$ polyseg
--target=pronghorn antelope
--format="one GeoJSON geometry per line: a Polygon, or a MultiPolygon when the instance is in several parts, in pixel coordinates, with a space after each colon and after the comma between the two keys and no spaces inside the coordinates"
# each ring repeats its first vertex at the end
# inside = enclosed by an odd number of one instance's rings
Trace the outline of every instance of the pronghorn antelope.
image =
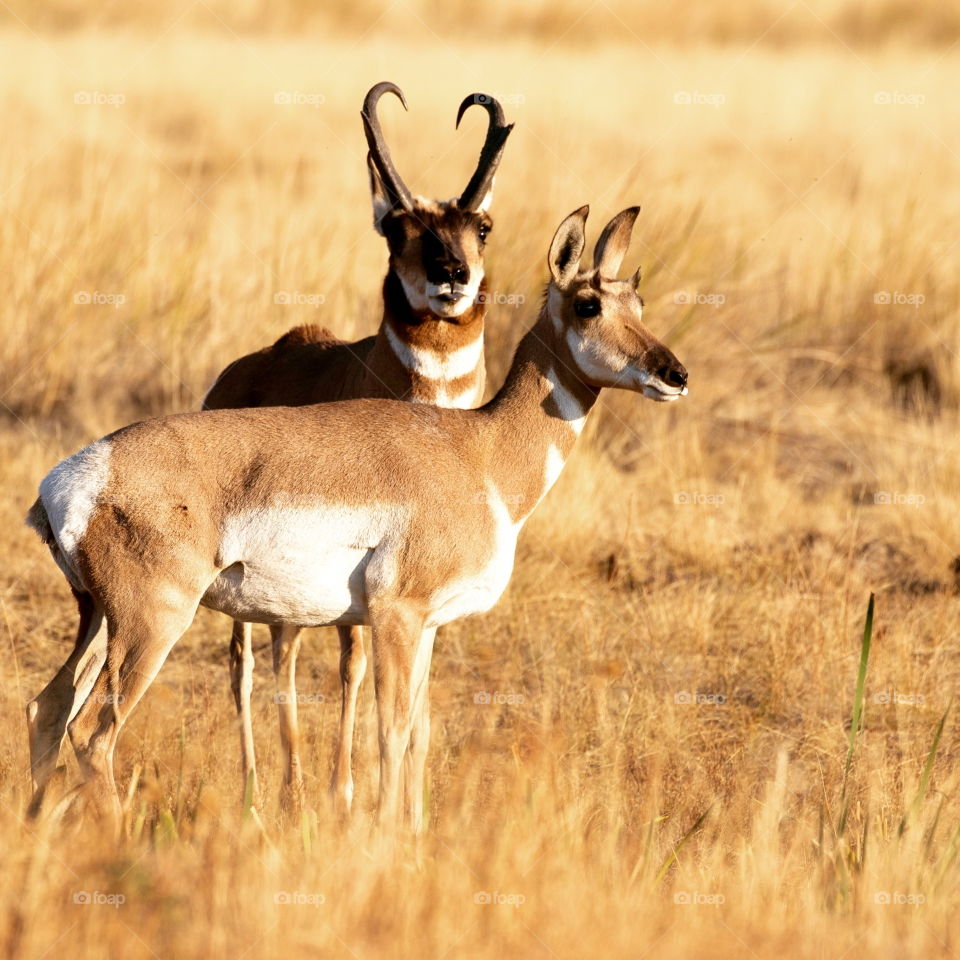
{"type": "MultiPolygon", "coordinates": [[[[394,94],[406,108],[405,96],[396,85],[382,81],[367,92],[361,113],[366,139],[375,228],[386,239],[391,259],[383,286],[383,314],[378,334],[356,342],[339,341],[330,331],[312,326],[295,327],[270,347],[236,360],[221,372],[202,403],[204,409],[303,405],[364,397],[381,397],[454,407],[474,407],[482,401],[484,388],[485,243],[493,224],[489,214],[495,177],[510,130],[499,102],[489,95],[473,94],[462,100],[456,118],[457,128],[470,105],[481,104],[488,113],[488,127],[476,168],[459,197],[442,203],[413,195],[396,170],[376,112],[383,94],[394,94]]],[[[52,728],[31,755],[35,787],[44,784],[55,768],[57,756],[45,756],[55,728],[63,735],[102,662],[104,639],[83,643],[94,617],[81,597],[81,628],[72,657],[40,698],[62,699],[58,718],[49,709],[41,720],[52,728]]],[[[284,799],[296,810],[303,794],[295,681],[300,624],[270,624],[285,773],[284,799]]],[[[359,690],[367,665],[360,627],[339,625],[342,704],[331,789],[340,812],[349,812],[353,791],[351,751],[359,690]]],[[[254,677],[251,623],[238,620],[233,625],[230,648],[231,683],[240,719],[243,780],[258,795],[250,702],[254,677]]],[[[37,726],[30,715],[31,732],[37,726]]]]}
{"type": "MultiPolygon", "coordinates": [[[[482,401],[484,389],[485,244],[493,223],[489,215],[495,177],[510,130],[498,100],[486,94],[470,94],[459,105],[456,127],[471,104],[482,104],[489,116],[486,136],[475,171],[459,197],[442,203],[413,195],[397,171],[381,129],[377,109],[382,95],[392,93],[407,107],[402,90],[390,82],[380,82],[366,94],[361,113],[366,140],[375,229],[387,240],[390,258],[383,286],[383,313],[378,333],[357,342],[343,342],[328,330],[309,325],[292,329],[272,346],[233,362],[220,374],[204,400],[203,409],[303,405],[366,397],[396,399],[450,407],[473,408],[482,401]]],[[[296,810],[303,796],[295,674],[301,627],[295,624],[273,624],[271,632],[285,776],[285,800],[296,810]]],[[[349,813],[353,794],[351,754],[359,690],[367,665],[360,627],[340,626],[341,713],[331,788],[338,810],[349,813]]],[[[258,794],[250,701],[253,681],[252,625],[235,620],[230,643],[231,682],[240,718],[244,784],[258,794]]]]}
{"type": "MultiPolygon", "coordinates": [[[[474,94],[463,99],[457,114],[456,127],[471,104],[482,104],[489,114],[488,129],[476,169],[459,197],[443,203],[414,196],[396,170],[379,122],[377,106],[384,93],[394,93],[407,108],[401,89],[384,81],[367,92],[361,113],[366,139],[375,228],[387,241],[391,259],[383,286],[383,314],[378,334],[352,344],[337,339],[331,332],[312,326],[295,328],[270,347],[235,361],[220,374],[204,401],[204,409],[301,405],[367,397],[391,398],[466,409],[482,402],[485,380],[483,329],[486,287],[483,253],[492,222],[489,213],[495,176],[509,132],[500,103],[488,95],[474,94]]],[[[273,624],[271,630],[287,800],[295,810],[303,795],[295,674],[301,628],[294,624],[273,624]]],[[[349,812],[353,793],[351,754],[359,689],[367,666],[360,627],[340,626],[341,713],[331,788],[338,810],[349,812]]],[[[253,679],[252,625],[235,620],[231,637],[231,682],[240,718],[244,783],[257,788],[250,702],[253,679]]]]}
{"type": "MultiPolygon", "coordinates": [[[[248,622],[371,626],[380,746],[379,821],[388,826],[399,818],[401,770],[409,750],[407,817],[416,829],[423,818],[419,803],[429,730],[420,706],[426,694],[434,636],[439,625],[490,609],[509,584],[519,530],[557,478],[602,387],[623,387],[662,402],[686,395],[687,371],[644,326],[636,279],[616,280],[639,208],[628,208],[609,221],[596,243],[592,270],[580,270],[587,206],[563,219],[549,248],[550,279],[540,314],[520,344],[504,386],[490,402],[476,410],[442,409],[379,399],[310,406],[210,411],[162,418],[127,427],[96,442],[56,466],[44,479],[28,520],[48,545],[75,592],[86,599],[86,637],[92,637],[102,616],[109,627],[106,658],[68,729],[90,798],[100,811],[117,818],[120,808],[113,776],[113,754],[119,731],[202,604],[248,622]]],[[[31,705],[36,736],[43,738],[50,701],[42,696],[31,705]]]]}

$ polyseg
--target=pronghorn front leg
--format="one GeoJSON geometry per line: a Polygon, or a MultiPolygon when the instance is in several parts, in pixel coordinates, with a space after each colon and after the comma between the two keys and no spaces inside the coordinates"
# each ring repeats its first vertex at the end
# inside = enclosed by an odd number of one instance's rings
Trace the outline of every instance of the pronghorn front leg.
{"type": "Polygon", "coordinates": [[[243,777],[243,803],[247,802],[247,789],[251,791],[251,802],[254,807],[260,808],[261,800],[256,769],[255,748],[253,736],[251,702],[253,683],[254,657],[252,643],[252,624],[234,620],[230,644],[230,665],[231,685],[239,718],[243,777]]]}
{"type": "Polygon", "coordinates": [[[426,648],[425,663],[421,664],[422,675],[414,685],[415,695],[414,714],[408,751],[405,758],[404,776],[405,794],[405,813],[409,827],[416,834],[424,828],[424,780],[430,733],[429,673],[436,628],[427,628],[421,637],[420,644],[426,648]]]}
{"type": "Polygon", "coordinates": [[[340,672],[342,699],[334,768],[330,784],[330,790],[336,812],[342,817],[348,816],[351,810],[354,787],[352,772],[352,750],[359,694],[367,663],[361,627],[337,627],[341,647],[340,672]]]}
{"type": "Polygon", "coordinates": [[[381,826],[391,829],[397,827],[404,760],[409,747],[419,699],[423,693],[429,667],[435,630],[424,628],[424,613],[409,605],[394,601],[371,605],[372,642],[378,714],[380,757],[380,775],[378,821],[381,826]]]}
{"type": "Polygon", "coordinates": [[[299,735],[296,681],[296,661],[301,642],[300,627],[286,624],[270,626],[273,650],[273,660],[276,683],[276,696],[284,761],[284,782],[281,798],[283,806],[292,814],[298,815],[302,807],[303,793],[302,769],[299,754],[299,735]]]}

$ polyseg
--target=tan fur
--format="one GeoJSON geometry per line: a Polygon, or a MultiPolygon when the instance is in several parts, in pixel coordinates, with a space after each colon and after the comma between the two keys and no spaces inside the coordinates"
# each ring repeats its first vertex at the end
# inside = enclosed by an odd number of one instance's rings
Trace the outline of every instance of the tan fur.
{"type": "MultiPolygon", "coordinates": [[[[390,251],[389,269],[383,284],[383,314],[378,334],[352,343],[338,339],[330,330],[314,325],[294,327],[269,347],[233,362],[220,374],[204,401],[204,409],[274,406],[296,406],[364,397],[396,399],[445,406],[457,400],[458,405],[476,406],[482,401],[485,381],[483,349],[486,279],[481,280],[477,300],[460,316],[448,317],[410,306],[404,288],[423,291],[442,261],[461,263],[468,276],[483,272],[484,237],[493,227],[488,213],[461,211],[456,201],[442,203],[415,197],[412,211],[394,210],[379,221],[390,251]],[[477,362],[462,376],[439,378],[423,376],[405,366],[391,342],[390,333],[404,346],[442,359],[475,344],[477,362]]],[[[285,767],[283,801],[294,816],[300,808],[304,790],[298,753],[299,733],[295,677],[299,640],[297,627],[272,629],[278,710],[285,767]]],[[[341,815],[349,814],[353,791],[351,748],[358,694],[366,664],[360,628],[338,627],[343,701],[335,764],[329,787],[341,815]]],[[[244,793],[252,785],[254,803],[260,804],[250,709],[253,663],[252,632],[234,623],[230,644],[231,681],[240,720],[244,793]]],[[[375,207],[385,201],[382,184],[371,164],[371,185],[375,207]]],[[[422,789],[411,787],[410,793],[422,795],[422,789]]]]}
{"type": "MultiPolygon", "coordinates": [[[[386,527],[373,540],[355,545],[368,552],[359,605],[326,622],[372,626],[381,750],[379,810],[382,820],[393,823],[399,808],[401,764],[414,738],[420,764],[425,732],[418,720],[425,699],[434,628],[459,613],[446,613],[440,599],[449,588],[510,574],[517,531],[549,487],[551,459],[570,453],[580,423],[604,385],[620,385],[668,400],[685,394],[686,371],[640,322],[640,301],[630,283],[579,271],[586,207],[561,223],[549,259],[553,279],[537,322],[521,342],[505,385],[491,403],[477,410],[444,410],[378,398],[305,407],[214,411],[169,417],[134,425],[109,437],[110,473],[74,557],[85,586],[109,623],[108,657],[93,689],[111,702],[109,711],[90,698],[68,727],[94,802],[105,812],[117,812],[111,760],[118,731],[201,603],[234,614],[233,601],[211,587],[233,569],[239,577],[272,555],[224,556],[224,534],[232,516],[321,503],[364,511],[386,527]],[[589,319],[579,318],[574,307],[583,296],[597,297],[603,309],[589,319]],[[611,357],[611,367],[584,374],[581,353],[611,357]],[[388,521],[391,505],[399,505],[403,522],[388,521]],[[629,367],[620,368],[620,350],[629,367]]],[[[276,623],[275,615],[263,613],[246,617],[276,623]]]]}
{"type": "Polygon", "coordinates": [[[435,381],[416,376],[404,367],[387,340],[386,325],[390,325],[404,343],[444,356],[483,338],[485,309],[482,298],[464,315],[453,321],[412,313],[394,276],[389,273],[384,283],[384,312],[378,334],[353,342],[339,340],[323,327],[298,327],[286,333],[272,345],[234,361],[218,377],[204,400],[203,409],[267,406],[296,406],[364,397],[434,402],[439,389],[458,394],[472,388],[480,402],[486,375],[482,360],[468,376],[451,381],[435,381]]]}

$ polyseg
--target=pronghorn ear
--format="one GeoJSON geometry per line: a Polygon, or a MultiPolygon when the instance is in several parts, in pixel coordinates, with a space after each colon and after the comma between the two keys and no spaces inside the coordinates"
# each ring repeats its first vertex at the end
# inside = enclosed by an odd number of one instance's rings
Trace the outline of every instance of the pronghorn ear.
{"type": "Polygon", "coordinates": [[[548,264],[553,280],[558,287],[563,289],[576,277],[585,244],[585,224],[589,211],[589,206],[585,205],[575,211],[562,221],[556,232],[551,244],[548,256],[548,264]]]}
{"type": "Polygon", "coordinates": [[[640,211],[639,205],[624,210],[613,218],[602,231],[594,250],[594,268],[603,277],[610,279],[616,278],[628,248],[634,224],[640,211]]]}
{"type": "Polygon", "coordinates": [[[393,210],[394,205],[386,190],[375,167],[370,153],[367,154],[367,162],[373,208],[374,227],[378,234],[385,237],[385,232],[383,228],[383,220],[393,210]]]}
{"type": "Polygon", "coordinates": [[[490,185],[486,193],[480,202],[477,207],[477,212],[482,213],[488,213],[492,205],[495,179],[491,179],[490,185]]]}

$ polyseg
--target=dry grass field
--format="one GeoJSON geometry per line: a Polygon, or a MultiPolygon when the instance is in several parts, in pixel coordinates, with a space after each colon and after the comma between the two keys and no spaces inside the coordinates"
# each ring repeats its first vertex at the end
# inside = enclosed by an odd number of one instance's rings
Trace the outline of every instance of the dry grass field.
{"type": "Polygon", "coordinates": [[[960,849],[958,581],[960,577],[960,236],[960,22],[949,4],[813,2],[642,7],[622,2],[344,4],[177,2],[110,4],[96,14],[77,0],[0,0],[0,481],[0,630],[0,953],[7,958],[544,957],[960,957],[960,849]],[[68,653],[76,611],[60,572],[22,520],[48,467],[94,438],[136,419],[195,408],[218,369],[297,323],[320,322],[352,337],[375,329],[386,250],[372,229],[359,108],[368,86],[387,78],[405,89],[411,112],[384,101],[385,126],[404,177],[418,193],[447,198],[464,186],[485,125],[480,110],[454,132],[456,105],[474,89],[498,94],[515,126],[498,179],[488,265],[496,294],[487,343],[492,391],[538,306],[550,236],[564,214],[589,201],[592,229],[632,202],[644,205],[627,262],[643,262],[647,322],[690,369],[690,397],[666,408],[631,394],[605,394],[561,480],[522,533],[513,583],[492,613],[441,630],[434,661],[428,832],[385,857],[371,838],[378,754],[372,682],[364,685],[356,743],[357,817],[343,831],[325,803],[339,701],[334,631],[309,631],[300,663],[310,812],[286,823],[277,800],[281,772],[266,629],[257,633],[256,735],[266,798],[262,829],[241,813],[238,733],[227,675],[227,618],[203,610],[125,729],[117,753],[118,783],[129,784],[130,835],[116,843],[88,820],[33,826],[23,819],[30,790],[24,707],[68,653]],[[862,696],[856,693],[869,595],[877,596],[862,696]]]}

